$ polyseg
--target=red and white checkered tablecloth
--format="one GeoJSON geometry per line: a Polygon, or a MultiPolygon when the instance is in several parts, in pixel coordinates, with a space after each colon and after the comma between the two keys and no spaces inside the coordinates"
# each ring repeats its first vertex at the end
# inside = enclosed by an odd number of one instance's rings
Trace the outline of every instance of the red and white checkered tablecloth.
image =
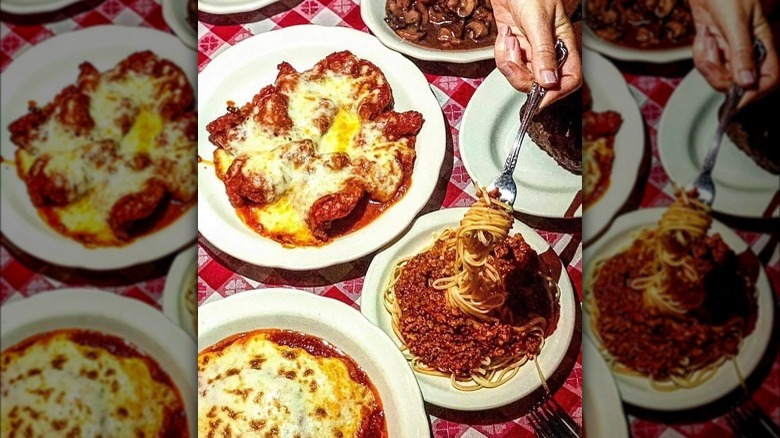
{"type": "MultiPolygon", "coordinates": [[[[17,249],[6,237],[2,235],[0,242],[0,304],[43,292],[68,287],[86,287],[97,288],[141,300],[159,309],[166,276],[175,254],[147,263],[116,271],[96,272],[53,266],[17,249]]],[[[163,18],[161,2],[152,0],[117,0],[91,1],[77,3],[60,11],[31,15],[12,15],[4,12],[0,14],[0,71],[4,71],[14,60],[31,47],[53,36],[92,26],[111,24],[148,27],[170,32],[163,18]]],[[[73,71],[74,81],[77,72],[73,71]]]]}
{"type": "MultiPolygon", "coordinates": [[[[258,267],[244,263],[218,250],[201,236],[199,240],[199,299],[202,304],[214,294],[224,297],[246,290],[276,286],[291,286],[342,301],[358,309],[363,280],[371,260],[370,255],[352,262],[314,271],[296,272],[258,267]]],[[[352,0],[304,0],[303,2],[283,1],[256,12],[244,14],[232,18],[202,16],[198,31],[199,49],[199,71],[229,46],[253,35],[299,24],[312,24],[349,27],[368,32],[359,14],[359,3],[352,0]]],[[[485,76],[473,79],[435,74],[424,71],[448,121],[454,143],[452,170],[445,193],[435,193],[431,199],[443,199],[443,205],[429,205],[424,211],[471,205],[474,199],[470,179],[460,158],[458,135],[464,109],[485,76]]],[[[489,412],[463,413],[426,405],[434,437],[516,437],[533,436],[533,430],[525,416],[531,407],[531,399],[489,412]]],[[[572,235],[557,231],[543,219],[531,224],[551,245],[560,256],[575,287],[578,299],[581,295],[581,260],[582,248],[579,222],[568,222],[578,231],[572,235]]],[[[556,392],[555,399],[578,423],[582,423],[582,388],[581,355],[577,347],[561,366],[552,380],[556,392]]],[[[581,333],[577,327],[574,344],[580,346],[581,333]]]]}
{"type": "MultiPolygon", "coordinates": [[[[641,109],[648,129],[652,148],[652,159],[647,183],[641,196],[641,208],[666,206],[671,203],[673,194],[673,184],[663,168],[658,154],[657,133],[663,110],[674,90],[681,83],[681,77],[670,78],[624,73],[630,89],[641,109]]],[[[731,437],[733,434],[721,409],[714,417],[705,414],[708,420],[691,422],[683,418],[675,418],[673,424],[661,421],[651,413],[634,412],[629,409],[629,421],[631,434],[637,438],[716,437],[731,437]]],[[[739,219],[729,224],[759,257],[772,285],[776,301],[780,299],[780,256],[778,234],[755,232],[740,229],[741,225],[739,219]]],[[[780,424],[780,354],[769,358],[768,371],[762,381],[758,382],[753,398],[769,416],[774,423],[780,424]]],[[[774,212],[779,208],[780,192],[767,205],[767,211],[774,212]]],[[[715,413],[720,408],[714,408],[715,413]]]]}

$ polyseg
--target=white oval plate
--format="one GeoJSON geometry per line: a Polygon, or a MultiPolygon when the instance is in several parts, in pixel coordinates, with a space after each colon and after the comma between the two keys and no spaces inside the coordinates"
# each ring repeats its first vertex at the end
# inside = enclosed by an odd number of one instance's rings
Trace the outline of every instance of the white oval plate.
{"type": "Polygon", "coordinates": [[[0,339],[0,350],[4,350],[33,335],[60,329],[73,328],[94,330],[125,339],[153,358],[171,378],[178,390],[186,409],[191,438],[196,436],[197,405],[196,390],[196,365],[193,359],[196,355],[195,342],[181,330],[175,326],[161,313],[150,306],[132,298],[121,297],[110,292],[81,288],[74,288],[43,293],[0,307],[0,324],[2,335],[0,339]]]}
{"type": "Polygon", "coordinates": [[[265,328],[288,329],[319,337],[329,342],[352,358],[368,376],[378,391],[383,407],[390,437],[409,438],[430,436],[429,424],[418,385],[402,354],[382,331],[373,326],[354,309],[334,299],[318,296],[312,293],[291,289],[274,288],[241,292],[199,307],[198,334],[198,352],[232,335],[265,328]]]}
{"type": "MultiPolygon", "coordinates": [[[[662,411],[674,411],[698,407],[718,399],[737,387],[740,383],[733,366],[728,361],[722,365],[711,379],[697,387],[666,392],[657,391],[651,387],[647,378],[614,374],[622,399],[626,402],[639,407],[662,411]]],[[[592,245],[583,252],[585,286],[592,273],[596,263],[626,249],[631,243],[636,232],[648,227],[655,227],[666,208],[652,208],[639,210],[620,216],[609,230],[592,245]]],[[[771,333],[774,309],[771,288],[764,270],[762,266],[756,284],[757,291],[758,317],[753,332],[745,338],[735,359],[741,371],[745,377],[749,376],[758,364],[767,346],[771,333]]],[[[719,233],[723,240],[735,253],[739,254],[748,248],[747,244],[729,228],[714,219],[709,234],[719,233]]],[[[602,347],[594,335],[590,325],[590,315],[583,310],[583,331],[594,343],[598,348],[602,347]]]]}
{"type": "Polygon", "coordinates": [[[82,0],[3,0],[0,4],[0,10],[15,14],[31,14],[55,11],[80,1],[82,0]]]}
{"type": "Polygon", "coordinates": [[[198,0],[198,9],[201,11],[213,14],[228,14],[253,11],[269,5],[277,1],[278,0],[198,0]]]}
{"type": "MultiPolygon", "coordinates": [[[[718,109],[725,99],[725,95],[712,89],[698,71],[694,69],[689,73],[672,94],[663,112],[658,131],[658,147],[662,165],[671,178],[683,187],[696,178],[702,168],[701,164],[715,137],[718,121],[718,109]]],[[[725,134],[712,177],[717,190],[712,210],[736,216],[753,217],[763,217],[767,208],[778,191],[778,176],[760,167],[731,141],[725,134]]],[[[780,210],[774,209],[772,217],[780,217],[780,210]]]]}
{"type": "Polygon", "coordinates": [[[692,58],[692,46],[664,49],[651,49],[645,50],[632,48],[615,44],[605,40],[596,35],[587,25],[583,23],[583,45],[588,48],[609,57],[620,60],[660,64],[668,63],[690,59],[692,58]]]}
{"type": "Polygon", "coordinates": [[[629,197],[638,174],[644,151],[644,130],[643,119],[636,101],[631,94],[624,78],[611,62],[595,52],[585,49],[583,57],[583,75],[591,90],[594,111],[614,110],[620,114],[623,121],[614,141],[615,156],[610,172],[609,186],[600,199],[589,207],[583,219],[583,242],[587,243],[607,226],[629,197]]]}
{"type": "Polygon", "coordinates": [[[603,438],[629,438],[628,428],[619,393],[610,369],[593,343],[588,337],[582,339],[583,420],[588,435],[603,438]]]}
{"type": "MultiPolygon", "coordinates": [[[[34,100],[41,104],[50,102],[61,89],[77,80],[79,63],[90,60],[100,72],[113,68],[118,62],[136,51],[151,50],[159,56],[171,60],[183,69],[192,85],[196,83],[196,65],[193,61],[194,53],[171,34],[147,28],[108,25],[92,27],[55,36],[27,50],[6,69],[0,79],[4,91],[0,97],[0,154],[5,159],[13,159],[16,146],[11,142],[8,124],[27,113],[28,101],[34,100]]],[[[3,162],[0,174],[0,226],[4,234],[20,249],[42,260],[62,266],[104,270],[117,269],[157,259],[178,249],[196,238],[197,208],[191,208],[174,222],[154,233],[140,237],[124,247],[87,248],[80,243],[56,232],[40,218],[29,197],[26,186],[19,178],[14,164],[3,162]]]]}
{"type": "Polygon", "coordinates": [[[251,230],[242,222],[229,202],[223,184],[216,176],[213,165],[198,164],[199,207],[198,230],[217,248],[235,257],[255,265],[299,270],[320,268],[356,259],[377,249],[402,232],[427,202],[436,185],[445,150],[445,126],[441,109],[424,76],[411,61],[381,45],[374,37],[362,32],[345,28],[301,25],[257,35],[240,42],[220,54],[199,74],[199,156],[211,161],[215,146],[208,141],[206,124],[224,114],[227,100],[231,100],[240,105],[248,101],[263,87],[274,82],[279,62],[288,61],[299,71],[309,69],[317,62],[333,52],[349,50],[357,56],[375,63],[383,72],[392,87],[396,111],[416,110],[423,114],[425,121],[416,141],[416,156],[411,185],[404,197],[369,224],[353,233],[340,237],[321,247],[288,248],[251,230]]]}
{"type": "MultiPolygon", "coordinates": [[[[369,267],[364,282],[361,300],[361,311],[365,317],[384,331],[399,347],[401,343],[393,332],[391,317],[383,306],[383,290],[392,272],[396,261],[404,257],[418,254],[433,243],[433,236],[445,228],[458,226],[468,208],[450,208],[429,213],[416,220],[410,231],[390,247],[375,256],[369,267]]],[[[451,386],[449,378],[415,373],[425,400],[435,405],[452,409],[471,411],[490,409],[506,405],[524,397],[540,387],[541,383],[535,365],[529,362],[520,368],[519,372],[508,382],[496,388],[473,391],[460,391],[451,386]]],[[[575,314],[574,293],[566,269],[562,265],[562,275],[558,281],[560,313],[556,330],[545,340],[545,344],[537,359],[545,377],[551,377],[565,356],[574,332],[575,314]]],[[[548,242],[527,225],[515,220],[510,234],[520,233],[528,244],[538,253],[543,253],[550,248],[548,242]]]]}
{"type": "Polygon", "coordinates": [[[197,336],[193,322],[193,318],[191,313],[186,306],[184,291],[184,287],[194,278],[197,298],[197,245],[193,245],[176,256],[173,261],[165,280],[162,301],[163,312],[172,322],[181,327],[194,338],[197,336]]]}
{"type": "Polygon", "coordinates": [[[386,13],[386,0],[361,0],[360,5],[361,17],[372,33],[385,45],[391,49],[420,60],[449,62],[454,63],[467,63],[495,58],[493,45],[482,48],[465,50],[442,50],[430,48],[414,44],[398,36],[384,20],[386,13]]]}
{"type": "Polygon", "coordinates": [[[163,16],[166,23],[185,45],[193,49],[197,49],[197,35],[196,30],[191,27],[187,20],[187,0],[163,0],[162,7],[163,16]]]}
{"type": "MultiPolygon", "coordinates": [[[[477,89],[464,112],[459,136],[462,161],[472,179],[482,186],[486,186],[501,173],[507,156],[512,146],[520,124],[519,111],[528,96],[514,89],[496,68],[477,89]]],[[[517,198],[514,205],[516,211],[542,217],[563,218],[574,202],[582,188],[582,178],[564,169],[526,135],[521,148],[513,176],[517,187],[517,198]]],[[[573,217],[582,217],[582,202],[573,213],[573,217]]]]}

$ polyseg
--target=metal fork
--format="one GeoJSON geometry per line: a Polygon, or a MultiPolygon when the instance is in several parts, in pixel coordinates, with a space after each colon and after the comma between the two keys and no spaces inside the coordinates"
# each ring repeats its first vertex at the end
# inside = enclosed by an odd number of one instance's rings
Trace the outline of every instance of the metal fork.
{"type": "Polygon", "coordinates": [[[758,438],[769,437],[776,438],[780,437],[780,428],[771,421],[749,396],[744,402],[739,403],[733,407],[726,417],[727,422],[738,438],[758,438]]]}
{"type": "MultiPolygon", "coordinates": [[[[536,82],[534,82],[525,106],[525,111],[520,111],[520,117],[521,123],[511,150],[505,162],[502,173],[491,182],[487,188],[489,194],[497,189],[499,193],[499,200],[511,206],[514,204],[516,198],[517,190],[513,175],[521,145],[526,132],[547,90],[536,82]]],[[[568,55],[568,50],[565,45],[561,40],[557,40],[555,46],[558,68],[562,66],[568,55]]]]}
{"type": "Polygon", "coordinates": [[[537,406],[529,415],[529,421],[534,429],[538,437],[545,438],[578,437],[582,437],[583,434],[582,429],[560,406],[554,399],[551,398],[537,406]]]}
{"type": "MultiPolygon", "coordinates": [[[[715,194],[715,187],[712,178],[712,173],[722,141],[726,126],[736,111],[737,106],[745,91],[743,87],[735,83],[732,83],[726,98],[723,111],[721,112],[713,143],[703,162],[703,167],[697,178],[686,188],[686,192],[690,192],[695,189],[698,194],[699,200],[711,206],[714,200],[715,194]]],[[[766,50],[763,44],[760,40],[756,39],[753,45],[754,55],[756,62],[756,70],[759,70],[766,55],[766,50]]]]}

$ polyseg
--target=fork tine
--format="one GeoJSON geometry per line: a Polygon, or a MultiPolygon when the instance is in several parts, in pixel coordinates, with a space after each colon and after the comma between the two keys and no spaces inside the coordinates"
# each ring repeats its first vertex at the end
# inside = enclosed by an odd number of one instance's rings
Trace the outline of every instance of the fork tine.
{"type": "Polygon", "coordinates": [[[582,436],[582,430],[580,426],[576,424],[572,418],[568,414],[557,402],[555,399],[550,399],[546,405],[547,408],[550,412],[550,414],[555,416],[561,421],[562,425],[568,429],[568,432],[575,434],[577,436],[582,436]]]}
{"type": "Polygon", "coordinates": [[[732,408],[726,416],[726,421],[735,433],[740,437],[751,437],[749,438],[763,437],[780,438],[780,429],[769,420],[757,404],[752,399],[747,398],[732,408]]]}
{"type": "Polygon", "coordinates": [[[534,429],[537,435],[541,438],[554,438],[546,424],[543,423],[540,419],[537,411],[532,411],[529,417],[529,421],[534,429]]]}

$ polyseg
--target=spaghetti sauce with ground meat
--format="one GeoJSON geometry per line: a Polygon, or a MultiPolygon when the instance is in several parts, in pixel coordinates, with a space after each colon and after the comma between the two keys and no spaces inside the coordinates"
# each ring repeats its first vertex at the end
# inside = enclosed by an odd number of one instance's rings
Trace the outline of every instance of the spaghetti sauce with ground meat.
{"type": "Polygon", "coordinates": [[[544,336],[549,336],[559,311],[558,300],[550,300],[538,272],[546,269],[535,252],[519,234],[501,241],[494,250],[499,270],[508,294],[505,306],[507,311],[498,321],[481,321],[469,316],[459,309],[447,305],[445,291],[438,290],[432,286],[434,280],[452,275],[456,252],[446,248],[442,241],[438,241],[432,248],[411,258],[403,268],[394,286],[396,300],[400,308],[400,331],[411,353],[418,357],[424,364],[439,371],[452,374],[458,378],[466,379],[481,366],[486,357],[502,357],[526,351],[538,354],[542,346],[538,340],[514,329],[522,326],[538,315],[547,321],[544,336]]]}
{"type": "Polygon", "coordinates": [[[694,261],[691,265],[703,281],[695,283],[685,280],[680,276],[674,276],[668,288],[676,294],[687,297],[690,310],[683,314],[672,314],[644,304],[642,291],[629,286],[630,280],[650,275],[655,248],[638,238],[627,250],[604,261],[595,271],[591,289],[595,303],[594,329],[618,370],[648,376],[655,382],[663,382],[685,380],[693,372],[711,370],[738,353],[743,338],[753,331],[757,314],[757,306],[754,283],[758,274],[745,256],[737,256],[716,233],[692,243],[687,250],[694,261]]]}

